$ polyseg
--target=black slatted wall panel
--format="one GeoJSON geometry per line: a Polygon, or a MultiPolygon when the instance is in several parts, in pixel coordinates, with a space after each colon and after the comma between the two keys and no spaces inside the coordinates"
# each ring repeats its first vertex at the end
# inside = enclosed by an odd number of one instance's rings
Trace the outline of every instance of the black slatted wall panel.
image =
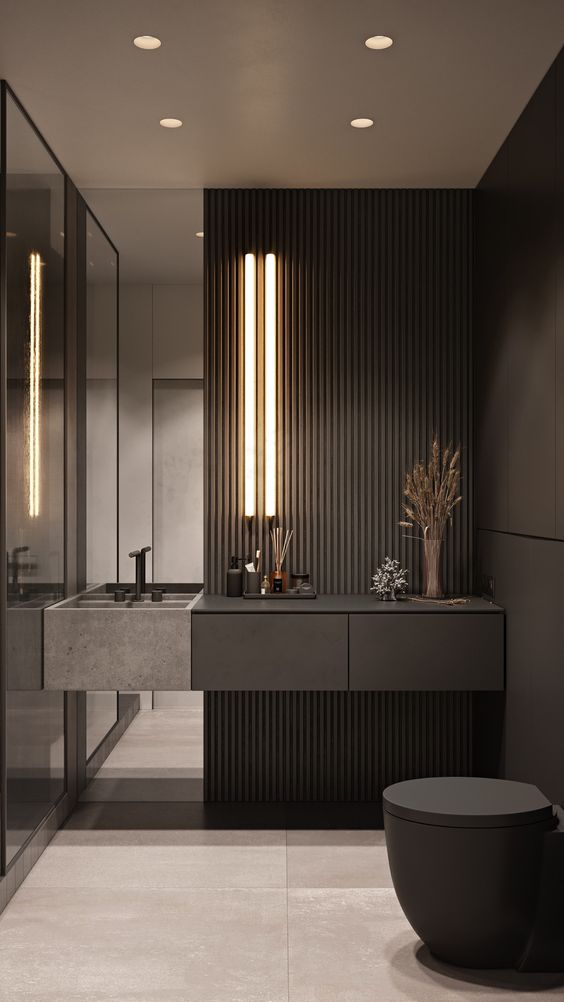
{"type": "Polygon", "coordinates": [[[209,801],[377,801],[387,784],[406,779],[437,775],[469,775],[472,755],[471,694],[456,692],[206,692],[205,697],[205,799],[209,801]]]}
{"type": "MultiPolygon", "coordinates": [[[[278,256],[279,314],[279,522],[295,529],[287,567],[308,571],[318,592],[367,592],[373,570],[386,554],[397,556],[410,570],[415,590],[420,586],[421,545],[398,528],[404,474],[417,458],[424,458],[433,432],[463,445],[463,506],[457,511],[446,548],[446,586],[450,592],[468,592],[472,578],[471,262],[471,192],[463,190],[209,190],[205,192],[206,511],[205,578],[207,592],[222,593],[229,554],[250,552],[260,545],[269,564],[268,524],[261,518],[262,499],[250,534],[242,517],[243,491],[242,380],[243,254],[257,252],[260,277],[263,254],[273,250],[278,256]]],[[[259,487],[263,475],[259,456],[259,487]]]]}

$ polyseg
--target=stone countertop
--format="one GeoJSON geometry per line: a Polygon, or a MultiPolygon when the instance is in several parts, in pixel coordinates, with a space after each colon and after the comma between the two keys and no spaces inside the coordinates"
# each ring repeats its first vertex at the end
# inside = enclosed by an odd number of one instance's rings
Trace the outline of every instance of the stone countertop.
{"type": "Polygon", "coordinates": [[[319,595],[314,599],[299,599],[283,598],[259,599],[232,598],[221,595],[204,595],[196,600],[192,608],[192,614],[226,614],[230,613],[255,614],[311,613],[324,614],[384,613],[396,615],[409,614],[457,614],[488,613],[503,614],[504,609],[484,599],[473,596],[455,596],[468,598],[466,605],[440,605],[433,602],[413,601],[407,596],[396,601],[386,602],[379,600],[372,594],[355,595],[333,594],[319,595]]]}

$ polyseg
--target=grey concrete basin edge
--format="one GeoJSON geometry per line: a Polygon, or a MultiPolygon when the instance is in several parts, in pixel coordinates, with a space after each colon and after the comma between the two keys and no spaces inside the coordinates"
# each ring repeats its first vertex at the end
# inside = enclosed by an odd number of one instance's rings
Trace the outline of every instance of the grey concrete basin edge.
{"type": "Polygon", "coordinates": [[[126,691],[149,690],[189,690],[191,686],[191,611],[202,596],[186,593],[167,596],[162,603],[152,603],[148,595],[142,603],[116,603],[106,594],[102,594],[99,585],[51,606],[44,611],[44,688],[50,690],[119,690],[126,691]]]}

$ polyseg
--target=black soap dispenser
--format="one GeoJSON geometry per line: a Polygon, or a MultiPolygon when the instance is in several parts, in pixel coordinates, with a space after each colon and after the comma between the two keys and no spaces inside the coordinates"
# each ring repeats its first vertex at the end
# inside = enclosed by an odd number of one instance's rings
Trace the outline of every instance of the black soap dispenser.
{"type": "Polygon", "coordinates": [[[243,559],[232,556],[230,560],[230,566],[227,572],[227,576],[226,593],[228,597],[241,597],[243,593],[243,577],[242,568],[238,565],[243,559]]]}

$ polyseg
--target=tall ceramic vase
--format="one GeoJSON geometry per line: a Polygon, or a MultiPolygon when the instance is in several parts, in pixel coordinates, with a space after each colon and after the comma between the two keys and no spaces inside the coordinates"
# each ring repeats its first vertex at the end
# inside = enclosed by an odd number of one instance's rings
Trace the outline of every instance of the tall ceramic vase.
{"type": "Polygon", "coordinates": [[[426,598],[442,598],[444,594],[442,582],[442,546],[443,540],[434,538],[426,538],[423,540],[424,550],[424,585],[423,596],[426,598]]]}

